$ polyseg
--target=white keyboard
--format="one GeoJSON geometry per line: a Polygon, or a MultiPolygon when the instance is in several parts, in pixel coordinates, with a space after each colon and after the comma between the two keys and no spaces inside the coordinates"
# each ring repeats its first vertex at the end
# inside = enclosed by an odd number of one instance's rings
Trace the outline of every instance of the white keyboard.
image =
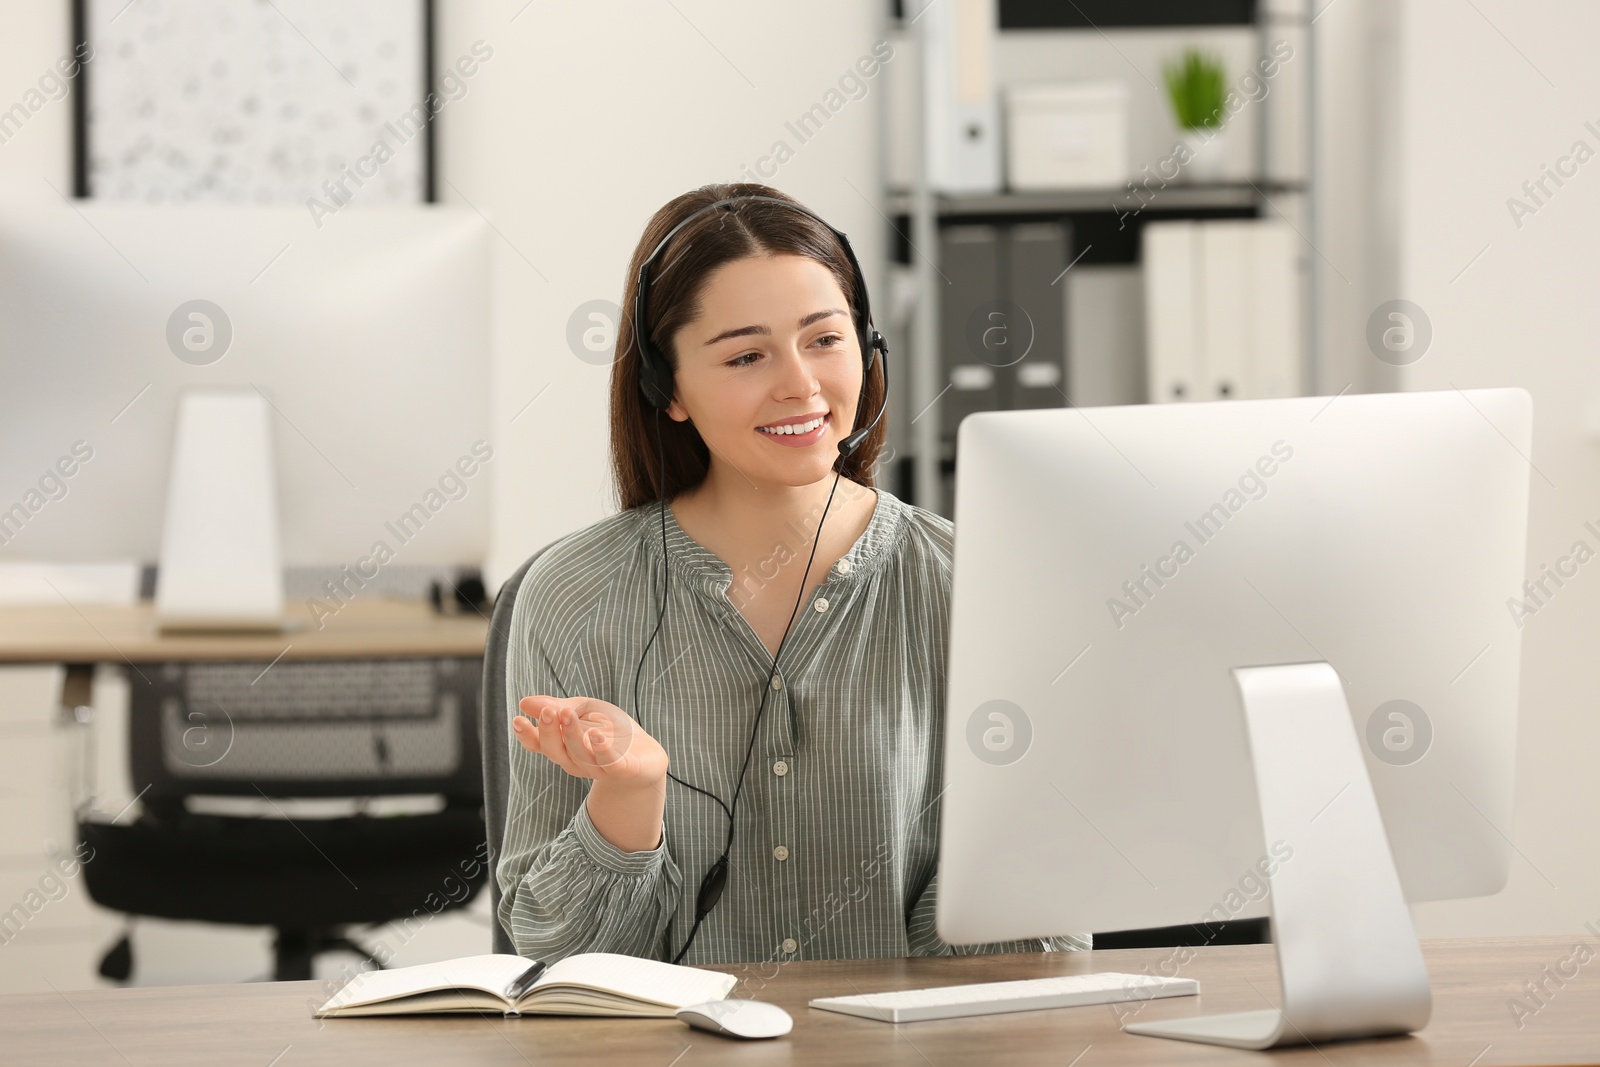
{"type": "Polygon", "coordinates": [[[892,1023],[910,1022],[1063,1007],[1101,1004],[1199,994],[1199,985],[1195,980],[1113,972],[820,998],[809,1001],[811,1007],[892,1023]]]}

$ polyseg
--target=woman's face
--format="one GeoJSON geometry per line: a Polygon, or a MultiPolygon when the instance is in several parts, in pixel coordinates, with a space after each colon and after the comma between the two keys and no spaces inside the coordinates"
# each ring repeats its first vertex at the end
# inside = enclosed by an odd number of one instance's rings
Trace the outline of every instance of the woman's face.
{"type": "Polygon", "coordinates": [[[862,355],[846,300],[832,273],[818,261],[796,254],[754,256],[727,263],[707,278],[700,317],[680,329],[672,339],[677,357],[675,398],[667,413],[677,421],[692,420],[716,462],[727,463],[753,481],[804,487],[826,477],[839,456],[838,443],[852,431],[862,384],[862,355]],[[773,434],[769,428],[786,423],[808,426],[820,417],[821,425],[803,434],[773,434]]]}

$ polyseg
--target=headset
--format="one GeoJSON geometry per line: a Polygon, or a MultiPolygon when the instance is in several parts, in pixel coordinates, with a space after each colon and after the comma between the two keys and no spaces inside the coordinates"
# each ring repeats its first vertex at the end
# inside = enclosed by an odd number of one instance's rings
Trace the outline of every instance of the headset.
{"type": "Polygon", "coordinates": [[[866,284],[858,261],[845,234],[808,209],[792,201],[748,193],[721,199],[694,211],[672,228],[644,261],[638,270],[632,334],[640,355],[639,384],[646,400],[655,413],[660,489],[660,514],[664,564],[661,604],[655,628],[635,671],[633,714],[639,722],[639,680],[641,668],[660,630],[667,600],[668,583],[664,446],[661,434],[661,414],[670,406],[674,392],[674,374],[666,356],[650,341],[646,315],[650,268],[672,238],[695,218],[721,207],[733,214],[736,201],[768,201],[799,211],[827,227],[837,238],[852,268],[855,327],[863,359],[863,380],[855,418],[859,422],[871,370],[881,360],[884,394],[877,413],[867,426],[855,430],[839,443],[835,482],[819,522],[797,600],[773,658],[772,667],[762,693],[731,803],[668,772],[668,779],[715,802],[728,817],[728,831],[723,850],[699,884],[692,928],[672,962],[681,962],[710,911],[720,899],[727,880],[730,851],[734,840],[736,811],[779,657],[800,604],[825,518],[842,472],[842,462],[860,446],[882,418],[888,402],[887,342],[873,326],[866,284]]]}

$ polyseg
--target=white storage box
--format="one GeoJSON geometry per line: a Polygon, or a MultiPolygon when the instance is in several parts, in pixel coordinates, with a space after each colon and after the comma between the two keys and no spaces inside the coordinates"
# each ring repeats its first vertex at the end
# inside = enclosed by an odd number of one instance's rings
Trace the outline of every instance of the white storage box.
{"type": "Polygon", "coordinates": [[[1010,189],[1119,188],[1130,178],[1127,87],[1122,82],[1026,83],[1005,88],[1007,182],[1010,189]]]}

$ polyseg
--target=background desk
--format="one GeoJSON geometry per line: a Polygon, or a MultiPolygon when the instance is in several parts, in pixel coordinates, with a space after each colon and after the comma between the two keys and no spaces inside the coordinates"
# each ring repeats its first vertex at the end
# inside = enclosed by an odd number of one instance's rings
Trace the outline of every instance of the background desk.
{"type": "Polygon", "coordinates": [[[283,653],[285,659],[350,659],[397,656],[482,656],[489,619],[476,613],[440,615],[427,602],[373,598],[353,600],[335,615],[324,617],[322,629],[303,605],[286,604],[286,614],[305,628],[277,633],[159,633],[152,601],[130,605],[0,606],[0,663],[140,663],[211,660],[272,660],[283,653]]]}
{"type": "MultiPolygon", "coordinates": [[[[285,665],[296,662],[406,657],[481,657],[489,621],[480,614],[440,615],[427,602],[370,597],[351,600],[319,630],[302,600],[285,604],[290,617],[306,624],[300,630],[266,634],[159,633],[151,601],[127,605],[0,605],[0,665],[40,665],[8,673],[0,698],[0,832],[0,911],[20,900],[52,866],[53,853],[70,849],[76,831],[72,814],[84,787],[73,780],[86,755],[92,756],[97,806],[108,818],[122,810],[125,823],[138,813],[128,806],[148,783],[130,780],[126,710],[130,688],[123,679],[153,674],[161,664],[224,661],[285,665]],[[70,710],[83,705],[94,707],[96,743],[87,746],[70,710]]],[[[22,933],[0,946],[0,990],[48,991],[50,981],[64,988],[92,983],[102,954],[123,934],[120,914],[91,905],[82,881],[73,881],[68,896],[39,912],[22,933]]],[[[152,949],[138,954],[146,962],[166,959],[165,980],[200,981],[219,973],[245,978],[272,966],[254,942],[147,925],[139,934],[152,949]]],[[[487,950],[487,931],[475,921],[438,919],[432,934],[445,939],[445,956],[487,950]]],[[[0,1063],[10,1062],[9,1051],[0,1045],[0,1063]]]]}
{"type": "MultiPolygon", "coordinates": [[[[1059,1009],[895,1026],[807,1008],[815,996],[1108,970],[1135,971],[1164,959],[1170,950],[814,962],[719,968],[764,985],[752,995],[782,1005],[796,1018],[793,1033],[776,1041],[740,1042],[689,1029],[675,1020],[433,1017],[314,1020],[309,1008],[327,995],[318,982],[50,993],[0,997],[0,1049],[7,1064],[132,1065],[238,1064],[247,1067],[424,1063],[441,1067],[457,1064],[642,1064],[659,1067],[717,1064],[859,1064],[939,1067],[977,1063],[1050,1065],[1271,1063],[1278,1064],[1448,1064],[1455,1067],[1600,1061],[1600,959],[1595,959],[1518,1029],[1505,1003],[1523,984],[1570,954],[1575,937],[1423,942],[1436,1000],[1431,1024],[1417,1036],[1255,1053],[1122,1034],[1113,1006],[1059,1009]]],[[[1261,1007],[1277,994],[1271,946],[1221,946],[1203,949],[1180,973],[1201,982],[1201,996],[1116,1006],[1150,1019],[1261,1007]]]]}

